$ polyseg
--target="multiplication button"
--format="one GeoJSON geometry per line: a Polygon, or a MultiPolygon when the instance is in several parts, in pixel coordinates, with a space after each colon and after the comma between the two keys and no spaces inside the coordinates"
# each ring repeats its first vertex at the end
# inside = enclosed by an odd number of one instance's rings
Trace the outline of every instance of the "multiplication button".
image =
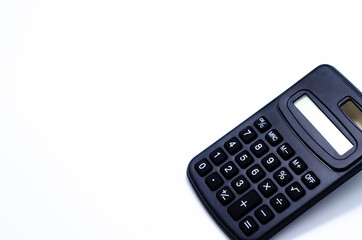
{"type": "Polygon", "coordinates": [[[259,191],[263,194],[264,197],[269,197],[274,194],[277,190],[277,188],[275,184],[273,183],[271,179],[267,179],[263,181],[258,185],[258,186],[259,191]]]}

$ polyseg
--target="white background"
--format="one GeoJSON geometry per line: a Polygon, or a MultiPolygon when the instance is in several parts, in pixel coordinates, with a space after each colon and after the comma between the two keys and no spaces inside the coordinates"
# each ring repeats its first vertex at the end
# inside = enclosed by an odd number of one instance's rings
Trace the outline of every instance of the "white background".
{"type": "MultiPolygon", "coordinates": [[[[318,65],[324,63],[333,65],[362,90],[362,57],[361,5],[356,1],[238,1],[187,0],[177,1],[97,1],[83,0],[42,1],[0,0],[0,240],[42,239],[226,239],[226,235],[221,231],[201,205],[186,179],[186,166],[193,157],[282,92],[318,65]]],[[[361,239],[362,193],[362,174],[360,173],[274,237],[281,240],[340,239],[361,239]]]]}

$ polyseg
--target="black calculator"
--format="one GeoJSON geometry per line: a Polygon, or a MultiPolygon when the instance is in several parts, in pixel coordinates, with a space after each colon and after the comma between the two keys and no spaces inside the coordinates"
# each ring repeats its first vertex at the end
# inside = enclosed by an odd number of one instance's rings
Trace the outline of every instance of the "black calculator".
{"type": "Polygon", "coordinates": [[[245,240],[268,239],[362,169],[362,96],[359,90],[331,65],[321,65],[315,69],[268,104],[195,157],[188,166],[187,175],[197,194],[214,219],[231,239],[245,240]]]}

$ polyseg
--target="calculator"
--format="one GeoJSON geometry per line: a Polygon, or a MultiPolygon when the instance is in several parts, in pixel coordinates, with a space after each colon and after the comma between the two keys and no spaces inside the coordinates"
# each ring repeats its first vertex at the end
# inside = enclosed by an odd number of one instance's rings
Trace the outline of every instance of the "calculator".
{"type": "Polygon", "coordinates": [[[331,65],[321,65],[311,72],[246,120],[192,159],[187,170],[187,175],[195,191],[208,211],[218,224],[231,239],[244,240],[268,239],[310,208],[362,169],[362,96],[359,90],[331,65]]]}

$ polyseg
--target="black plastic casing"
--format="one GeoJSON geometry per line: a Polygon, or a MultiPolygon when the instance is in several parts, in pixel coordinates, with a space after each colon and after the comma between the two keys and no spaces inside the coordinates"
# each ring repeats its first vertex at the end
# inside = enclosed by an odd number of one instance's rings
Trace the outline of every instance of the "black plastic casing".
{"type": "MultiPolygon", "coordinates": [[[[278,232],[303,213],[362,169],[362,132],[343,112],[339,107],[346,101],[351,100],[362,110],[362,93],[348,81],[344,76],[331,66],[322,64],[264,107],[199,154],[191,161],[188,167],[187,174],[192,185],[203,203],[216,221],[231,239],[244,240],[268,239],[278,232]],[[297,154],[292,158],[301,157],[308,167],[306,172],[311,171],[315,173],[320,180],[320,184],[313,190],[307,189],[301,180],[301,175],[294,174],[292,183],[296,181],[305,188],[307,194],[295,202],[287,197],[291,205],[281,213],[276,213],[270,205],[270,198],[263,198],[263,202],[257,206],[268,205],[275,215],[274,219],[264,225],[258,223],[259,229],[249,237],[245,236],[239,227],[239,221],[234,221],[228,213],[227,208],[231,203],[223,207],[216,197],[216,191],[211,191],[205,183],[205,177],[200,177],[194,168],[195,163],[205,158],[211,163],[208,155],[218,147],[223,148],[223,144],[232,137],[238,136],[239,132],[247,126],[253,126],[254,121],[264,115],[272,124],[271,129],[277,129],[287,143],[291,145],[297,154]],[[294,105],[294,101],[304,94],[308,95],[313,101],[349,140],[353,144],[353,148],[341,156],[328,143],[300,112],[294,105]]],[[[252,185],[248,191],[254,190],[262,196],[257,188],[258,183],[254,184],[249,181],[252,185]]],[[[289,161],[285,161],[280,158],[282,167],[288,168],[289,161]]],[[[273,174],[264,169],[266,174],[265,178],[273,179],[273,174]]],[[[278,193],[282,193],[286,196],[284,187],[278,186],[278,193]]],[[[239,169],[239,175],[246,176],[246,169],[239,169]]],[[[221,166],[214,166],[211,172],[219,172],[221,166]]],[[[269,153],[273,153],[277,156],[276,148],[270,147],[269,153]]],[[[265,140],[265,133],[258,133],[258,138],[265,140]]],[[[243,144],[243,150],[249,150],[251,144],[243,144]]],[[[224,185],[232,189],[230,182],[224,179],[224,185]]],[[[230,155],[225,152],[228,156],[228,160],[234,161],[235,155],[230,155]]],[[[245,216],[250,216],[255,219],[253,210],[245,216]]],[[[261,166],[259,158],[254,158],[255,162],[261,166]]],[[[233,202],[242,196],[235,193],[236,197],[233,202]]]]}

